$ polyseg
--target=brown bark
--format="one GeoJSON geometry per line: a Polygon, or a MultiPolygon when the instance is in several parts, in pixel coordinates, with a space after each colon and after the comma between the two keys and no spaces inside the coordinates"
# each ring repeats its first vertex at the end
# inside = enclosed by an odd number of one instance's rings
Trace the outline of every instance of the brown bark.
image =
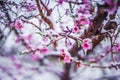
{"type": "Polygon", "coordinates": [[[39,0],[36,0],[36,3],[38,7],[38,10],[42,19],[49,25],[50,29],[53,29],[53,24],[43,13],[39,0]]]}
{"type": "MultiPolygon", "coordinates": [[[[93,36],[96,36],[97,34],[98,38],[93,38],[92,41],[93,45],[93,49],[105,38],[106,34],[101,34],[99,31],[99,30],[102,26],[103,22],[106,18],[108,15],[108,13],[104,11],[102,7],[98,7],[98,10],[97,14],[91,22],[92,23],[90,27],[89,28],[85,30],[84,35],[83,33],[80,37],[81,39],[90,38],[93,36]]],[[[67,78],[65,78],[61,80],[66,80],[64,79],[69,80],[67,79],[71,80],[70,77],[69,73],[70,74],[69,72],[71,67],[71,64],[65,64],[65,71],[64,75],[66,75],[68,75],[66,77],[69,77],[67,78]],[[69,67],[70,68],[67,67],[68,65],[69,67]]],[[[78,47],[76,46],[79,46],[75,43],[71,49],[69,51],[72,57],[76,56],[78,51],[78,47]]],[[[105,25],[105,28],[109,29],[111,28],[109,28],[110,22],[109,25],[105,25]]],[[[111,17],[113,18],[111,19],[113,19],[115,15],[111,17]]],[[[113,28],[112,26],[111,30],[113,28]]],[[[64,78],[66,76],[63,76],[64,78]]]]}

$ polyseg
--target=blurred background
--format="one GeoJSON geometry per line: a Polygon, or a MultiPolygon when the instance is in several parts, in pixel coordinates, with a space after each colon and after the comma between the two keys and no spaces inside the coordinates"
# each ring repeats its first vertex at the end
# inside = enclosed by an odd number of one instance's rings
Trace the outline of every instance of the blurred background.
{"type": "MultiPolygon", "coordinates": [[[[74,22],[73,18],[75,14],[76,9],[80,6],[75,4],[78,4],[82,2],[81,0],[4,0],[0,0],[0,80],[120,80],[120,69],[119,71],[120,66],[119,64],[120,58],[119,51],[116,55],[117,62],[112,63],[111,59],[111,55],[109,54],[104,58],[99,61],[98,64],[94,63],[93,63],[89,66],[82,66],[78,68],[76,68],[74,63],[72,64],[61,62],[57,59],[61,56],[59,51],[61,48],[65,49],[66,53],[68,54],[67,50],[71,48],[71,46],[67,46],[66,48],[65,44],[64,39],[57,42],[57,46],[55,50],[55,44],[50,45],[48,54],[41,53],[38,51],[35,52],[35,54],[30,52],[32,52],[32,50],[37,49],[42,47],[40,44],[45,45],[51,42],[46,37],[42,37],[40,32],[42,32],[45,34],[56,34],[62,31],[60,27],[68,26],[72,28],[74,24],[74,22]],[[51,30],[47,32],[48,24],[40,17],[37,5],[36,3],[37,1],[41,4],[43,12],[44,15],[53,22],[54,27],[55,31],[52,32],[51,30]],[[111,64],[117,64],[119,65],[116,67],[111,68],[107,68],[91,67],[95,65],[102,66],[107,66],[111,64]],[[17,27],[14,27],[17,21],[21,21],[17,24],[21,26],[17,27]],[[51,14],[52,15],[48,16],[47,11],[51,13],[51,14]],[[62,2],[62,1],[66,1],[67,2],[62,2]],[[52,10],[52,13],[49,11],[52,10]],[[67,11],[67,16],[66,14],[67,11]]],[[[82,60],[85,64],[89,62],[90,61],[86,60],[89,56],[89,58],[94,61],[93,56],[95,59],[101,54],[105,54],[108,49],[109,51],[109,47],[110,40],[107,38],[105,38],[96,46],[92,52],[89,53],[91,54],[86,56],[88,57],[82,60]]],[[[90,1],[94,7],[95,12],[96,12],[97,12],[98,4],[104,5],[104,1],[107,1],[105,0],[90,0],[90,1]]],[[[119,21],[120,12],[120,8],[118,7],[116,11],[117,14],[113,20],[110,21],[116,21],[119,31],[119,27],[120,19],[119,21]]],[[[82,50],[78,50],[78,55],[79,57],[83,57],[85,56],[82,50]]],[[[82,29],[78,34],[73,35],[75,36],[79,36],[83,33],[82,29]]],[[[107,21],[109,21],[109,17],[103,23],[104,26],[107,21]]],[[[89,15],[85,15],[87,16],[94,17],[96,15],[94,12],[93,16],[89,15]]],[[[119,42],[119,36],[115,42],[119,42]]],[[[87,24],[84,28],[86,29],[88,26],[87,24]]],[[[76,43],[72,40],[69,40],[73,43],[76,43]]],[[[119,0],[114,0],[117,2],[118,1],[120,5],[119,0]]],[[[77,56],[73,58],[77,59],[77,56]]],[[[104,6],[101,8],[104,9],[104,6]]],[[[110,1],[112,0],[107,0],[110,1]]],[[[106,5],[105,8],[106,10],[106,5]]]]}

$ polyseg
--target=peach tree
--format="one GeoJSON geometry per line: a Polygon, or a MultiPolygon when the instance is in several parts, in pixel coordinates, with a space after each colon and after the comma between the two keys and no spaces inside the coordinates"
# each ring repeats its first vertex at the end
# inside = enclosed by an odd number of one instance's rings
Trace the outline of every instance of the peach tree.
{"type": "MultiPolygon", "coordinates": [[[[61,77],[61,80],[71,80],[71,69],[73,72],[75,71],[83,66],[94,68],[109,69],[113,68],[118,69],[120,68],[119,60],[120,54],[120,46],[119,37],[120,27],[119,29],[120,21],[120,9],[119,11],[120,1],[118,0],[17,0],[19,1],[11,0],[0,0],[0,25],[1,23],[0,30],[0,48],[2,48],[6,41],[8,36],[13,32],[14,33],[14,37],[13,42],[15,42],[15,45],[21,45],[17,52],[20,55],[27,56],[27,55],[31,56],[29,57],[31,61],[38,61],[43,65],[50,65],[50,62],[51,58],[56,60],[60,62],[58,63],[63,63],[64,67],[64,70],[61,75],[55,72],[57,74],[61,77]],[[44,61],[48,59],[48,62],[44,61]]],[[[14,61],[15,60],[12,56],[12,60],[14,61]]]]}

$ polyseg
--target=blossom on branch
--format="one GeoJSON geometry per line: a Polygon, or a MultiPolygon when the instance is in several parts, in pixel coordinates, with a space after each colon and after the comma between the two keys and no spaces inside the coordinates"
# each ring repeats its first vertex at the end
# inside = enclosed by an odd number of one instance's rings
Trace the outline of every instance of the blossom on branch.
{"type": "Polygon", "coordinates": [[[91,49],[92,47],[92,43],[91,39],[87,38],[85,40],[84,38],[81,44],[81,45],[84,51],[85,50],[86,51],[91,49]]]}
{"type": "Polygon", "coordinates": [[[23,27],[23,25],[21,24],[23,24],[21,20],[20,19],[16,19],[18,20],[15,20],[15,24],[14,25],[17,30],[21,30],[23,27]]]}

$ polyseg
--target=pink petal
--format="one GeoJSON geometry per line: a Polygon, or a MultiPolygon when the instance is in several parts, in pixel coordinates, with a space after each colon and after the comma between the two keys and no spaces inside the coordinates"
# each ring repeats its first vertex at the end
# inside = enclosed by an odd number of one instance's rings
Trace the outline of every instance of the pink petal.
{"type": "Polygon", "coordinates": [[[42,47],[44,48],[40,49],[40,53],[44,54],[48,53],[48,49],[46,47],[42,47]]]}
{"type": "Polygon", "coordinates": [[[33,54],[31,60],[32,61],[34,61],[38,59],[40,57],[36,54],[33,54]]]}

